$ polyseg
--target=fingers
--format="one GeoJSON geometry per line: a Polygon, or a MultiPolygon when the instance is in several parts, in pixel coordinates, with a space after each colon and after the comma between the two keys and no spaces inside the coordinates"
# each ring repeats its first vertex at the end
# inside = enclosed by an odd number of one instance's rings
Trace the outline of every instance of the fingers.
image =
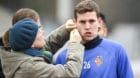
{"type": "Polygon", "coordinates": [[[71,31],[70,36],[70,41],[72,42],[76,42],[80,43],[82,40],[82,39],[80,35],[80,34],[77,29],[75,29],[71,31]]]}
{"type": "Polygon", "coordinates": [[[65,26],[66,24],[66,29],[70,32],[72,30],[76,28],[76,26],[73,20],[71,19],[70,19],[66,22],[65,26]]]}
{"type": "Polygon", "coordinates": [[[70,20],[67,20],[66,25],[70,25],[70,26],[74,24],[73,20],[72,19],[68,19],[70,20]]]}

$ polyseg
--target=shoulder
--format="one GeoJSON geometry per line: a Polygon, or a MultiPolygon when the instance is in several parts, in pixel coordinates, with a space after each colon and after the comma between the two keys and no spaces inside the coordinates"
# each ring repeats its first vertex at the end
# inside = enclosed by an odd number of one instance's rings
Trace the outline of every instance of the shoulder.
{"type": "Polygon", "coordinates": [[[121,43],[111,40],[107,39],[103,39],[102,43],[99,45],[101,47],[106,50],[111,52],[115,52],[117,54],[121,54],[126,52],[126,51],[124,47],[121,43]]]}
{"type": "Polygon", "coordinates": [[[106,46],[111,47],[109,48],[113,50],[111,51],[115,51],[116,55],[121,56],[127,56],[127,54],[126,50],[122,44],[118,42],[112,40],[106,39],[104,39],[103,42],[106,46]]]}
{"type": "Polygon", "coordinates": [[[100,44],[108,46],[112,47],[110,46],[118,48],[120,48],[124,46],[120,43],[119,42],[108,39],[103,39],[102,43],[100,44]]]}
{"type": "Polygon", "coordinates": [[[39,64],[42,63],[46,63],[44,59],[40,57],[32,57],[28,56],[30,57],[26,56],[27,57],[22,57],[27,60],[24,60],[24,64],[23,62],[21,66],[28,68],[27,69],[34,66],[39,64]]]}
{"type": "Polygon", "coordinates": [[[31,78],[32,75],[32,78],[39,77],[46,75],[47,75],[46,71],[47,72],[54,67],[52,66],[54,65],[48,64],[42,59],[44,58],[38,57],[26,57],[26,61],[24,58],[24,62],[21,63],[19,67],[21,68],[16,72],[18,74],[16,75],[25,76],[24,78],[28,78],[27,77],[31,78]]]}

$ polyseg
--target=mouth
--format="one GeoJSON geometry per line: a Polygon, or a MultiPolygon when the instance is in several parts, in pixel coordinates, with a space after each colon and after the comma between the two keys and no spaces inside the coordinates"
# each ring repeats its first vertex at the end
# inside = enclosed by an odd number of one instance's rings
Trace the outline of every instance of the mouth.
{"type": "Polygon", "coordinates": [[[85,36],[90,37],[92,36],[92,33],[91,32],[87,32],[86,31],[85,36]]]}

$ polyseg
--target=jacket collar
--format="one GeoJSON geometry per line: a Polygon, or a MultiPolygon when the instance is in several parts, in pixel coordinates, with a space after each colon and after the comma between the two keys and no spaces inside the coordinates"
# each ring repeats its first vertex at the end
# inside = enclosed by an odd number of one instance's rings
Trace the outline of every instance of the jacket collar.
{"type": "Polygon", "coordinates": [[[90,49],[94,48],[99,45],[102,41],[103,39],[99,36],[98,36],[92,40],[87,42],[84,44],[85,48],[86,49],[90,49]]]}
{"type": "Polygon", "coordinates": [[[31,49],[27,49],[23,52],[26,54],[31,56],[40,57],[44,58],[44,59],[47,63],[51,63],[53,57],[52,53],[48,51],[44,51],[43,49],[35,49],[29,48],[31,49]]]}

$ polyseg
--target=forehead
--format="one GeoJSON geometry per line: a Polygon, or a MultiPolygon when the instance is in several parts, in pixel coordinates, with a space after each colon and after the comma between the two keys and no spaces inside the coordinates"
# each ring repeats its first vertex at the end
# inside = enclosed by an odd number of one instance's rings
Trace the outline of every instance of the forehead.
{"type": "Polygon", "coordinates": [[[97,13],[94,11],[90,12],[83,13],[81,14],[77,13],[77,19],[93,19],[97,18],[97,13]]]}

